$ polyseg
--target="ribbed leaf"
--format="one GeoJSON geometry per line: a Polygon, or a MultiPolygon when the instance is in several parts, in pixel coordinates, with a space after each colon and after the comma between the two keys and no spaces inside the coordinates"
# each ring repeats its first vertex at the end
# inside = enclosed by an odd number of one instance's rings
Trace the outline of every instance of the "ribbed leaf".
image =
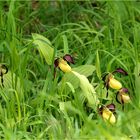
{"type": "MultiPolygon", "coordinates": [[[[92,74],[95,70],[95,66],[91,65],[83,65],[72,69],[73,71],[78,72],[78,73],[86,76],[87,77],[91,75],[92,75],[92,74]]],[[[68,82],[72,84],[74,88],[77,88],[79,85],[79,79],[72,73],[66,73],[63,78],[66,82],[68,82]]]]}
{"type": "MultiPolygon", "coordinates": [[[[18,78],[14,72],[12,75],[11,71],[8,71],[8,73],[3,75],[3,83],[4,87],[3,87],[0,79],[0,86],[2,91],[6,97],[7,98],[14,100],[15,100],[15,96],[16,98],[16,102],[19,104],[17,105],[21,104],[19,102],[21,101],[18,101],[23,99],[23,93],[20,83],[20,81],[19,76],[18,78]]],[[[18,108],[19,110],[21,109],[19,108],[18,108]]]]}
{"type": "Polygon", "coordinates": [[[75,91],[75,90],[72,84],[68,82],[66,82],[66,83],[71,90],[73,94],[75,91]]]}
{"type": "MultiPolygon", "coordinates": [[[[21,87],[20,86],[20,85],[19,81],[20,83],[19,78],[16,79],[16,75],[14,74],[13,73],[13,77],[12,79],[12,74],[9,70],[8,73],[3,75],[3,84],[5,89],[13,88],[12,87],[12,85],[15,85],[15,80],[18,80],[17,81],[17,88],[21,87]],[[13,82],[12,83],[12,81],[13,81],[13,82]]],[[[0,79],[0,84],[2,88],[2,84],[0,79]]],[[[1,77],[0,76],[0,78],[1,78],[1,77]]]]}
{"type": "Polygon", "coordinates": [[[61,111],[65,113],[65,112],[69,112],[74,113],[81,115],[81,112],[76,108],[72,105],[71,101],[67,101],[65,102],[59,102],[59,107],[61,111]]]}
{"type": "Polygon", "coordinates": [[[54,62],[51,61],[53,61],[54,49],[50,46],[52,46],[50,41],[48,39],[41,35],[34,33],[32,35],[33,39],[33,43],[36,45],[38,50],[39,50],[41,56],[42,55],[45,59],[47,64],[50,65],[54,62]]]}
{"type": "Polygon", "coordinates": [[[78,73],[86,76],[87,77],[91,75],[92,75],[92,74],[95,70],[95,66],[91,65],[81,65],[83,66],[78,66],[78,67],[71,69],[74,71],[78,72],[78,73]]]}
{"type": "Polygon", "coordinates": [[[98,101],[98,99],[95,91],[93,87],[89,82],[87,78],[85,76],[73,71],[73,74],[79,79],[80,83],[80,85],[79,85],[81,89],[83,94],[87,99],[90,106],[94,106],[97,105],[98,101]]]}

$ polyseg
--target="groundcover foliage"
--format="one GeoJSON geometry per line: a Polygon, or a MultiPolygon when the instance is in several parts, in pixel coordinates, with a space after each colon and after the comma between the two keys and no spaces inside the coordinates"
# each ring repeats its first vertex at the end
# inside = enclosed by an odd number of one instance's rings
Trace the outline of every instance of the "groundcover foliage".
{"type": "Polygon", "coordinates": [[[67,139],[107,139],[111,140],[126,139],[139,139],[140,137],[140,44],[140,1],[31,1],[24,1],[8,0],[6,1],[0,1],[0,139],[67,139]]]}

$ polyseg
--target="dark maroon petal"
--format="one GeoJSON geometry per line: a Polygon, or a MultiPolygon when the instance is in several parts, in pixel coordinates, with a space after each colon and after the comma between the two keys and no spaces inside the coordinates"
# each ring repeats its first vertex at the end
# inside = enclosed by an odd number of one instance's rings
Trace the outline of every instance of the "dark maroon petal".
{"type": "Polygon", "coordinates": [[[115,106],[112,102],[111,104],[105,106],[112,112],[116,111],[115,110],[115,106]]]}
{"type": "Polygon", "coordinates": [[[54,68],[54,76],[53,74],[55,80],[56,76],[56,68],[54,68]]]}
{"type": "Polygon", "coordinates": [[[70,63],[74,64],[74,60],[72,56],[68,54],[67,54],[62,58],[65,60],[70,63]]]}
{"type": "Polygon", "coordinates": [[[121,68],[117,68],[113,73],[120,73],[124,75],[128,75],[128,74],[125,70],[121,68]]]}
{"type": "Polygon", "coordinates": [[[55,68],[58,67],[59,62],[59,58],[57,58],[56,60],[55,58],[54,65],[55,68]]]}
{"type": "Polygon", "coordinates": [[[107,99],[108,95],[109,83],[109,73],[104,73],[106,74],[102,75],[102,79],[104,82],[104,88],[105,86],[107,90],[106,97],[107,99]]]}
{"type": "Polygon", "coordinates": [[[127,93],[128,91],[128,89],[127,88],[123,88],[122,87],[121,92],[127,93]]]}
{"type": "Polygon", "coordinates": [[[108,90],[107,88],[106,97],[107,99],[108,97],[108,90]]]}
{"type": "Polygon", "coordinates": [[[108,93],[109,85],[109,77],[108,77],[105,82],[105,86],[107,91],[106,95],[106,99],[108,97],[108,93]]]}

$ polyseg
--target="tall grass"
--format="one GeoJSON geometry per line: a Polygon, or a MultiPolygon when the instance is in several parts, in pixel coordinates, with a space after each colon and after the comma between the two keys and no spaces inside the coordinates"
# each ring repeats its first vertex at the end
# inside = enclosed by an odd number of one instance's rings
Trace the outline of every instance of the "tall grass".
{"type": "MultiPolygon", "coordinates": [[[[140,127],[139,119],[140,107],[140,75],[139,77],[140,69],[140,42],[139,38],[140,28],[140,5],[138,1],[71,1],[41,1],[37,2],[31,1],[0,1],[0,57],[1,63],[8,66],[9,72],[4,75],[4,89],[1,85],[0,94],[0,139],[82,139],[107,139],[111,140],[126,139],[139,139],[140,127]],[[95,89],[98,96],[106,102],[111,103],[112,99],[105,100],[106,92],[103,86],[101,75],[106,72],[111,72],[116,68],[120,67],[124,69],[128,72],[128,76],[124,77],[118,77],[125,87],[129,89],[132,102],[131,104],[126,104],[123,112],[121,105],[117,104],[115,100],[112,101],[116,104],[117,123],[113,125],[103,121],[96,109],[90,108],[83,97],[79,88],[75,88],[71,83],[65,83],[64,77],[64,73],[58,70],[54,80],[54,64],[47,65],[44,56],[40,54],[36,46],[32,37],[32,33],[37,33],[43,35],[50,41],[55,53],[52,62],[56,57],[60,57],[68,53],[73,55],[75,59],[75,65],[72,65],[73,68],[83,65],[93,65],[97,69],[90,74],[87,74],[89,80],[95,89]]],[[[114,90],[109,93],[113,95],[114,90]]]]}

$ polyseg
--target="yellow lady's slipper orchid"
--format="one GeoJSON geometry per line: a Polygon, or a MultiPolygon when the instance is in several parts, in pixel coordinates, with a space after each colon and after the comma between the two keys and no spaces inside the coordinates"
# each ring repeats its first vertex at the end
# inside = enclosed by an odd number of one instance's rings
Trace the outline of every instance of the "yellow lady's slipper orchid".
{"type": "Polygon", "coordinates": [[[120,90],[119,91],[116,96],[117,101],[121,104],[125,103],[129,103],[130,101],[130,97],[127,92],[128,92],[128,89],[127,88],[123,88],[120,90]]]}
{"type": "Polygon", "coordinates": [[[104,108],[102,114],[103,119],[108,121],[112,124],[114,124],[116,122],[116,118],[113,113],[114,112],[111,112],[108,108],[104,108]]]}
{"type": "Polygon", "coordinates": [[[117,89],[118,90],[122,88],[122,84],[117,80],[112,77],[110,77],[109,80],[109,86],[114,89],[117,89]]]}
{"type": "Polygon", "coordinates": [[[60,59],[58,65],[59,68],[64,72],[70,72],[72,70],[70,66],[68,64],[64,59],[60,59]]]}
{"type": "Polygon", "coordinates": [[[125,103],[129,103],[130,102],[130,98],[128,94],[122,94],[122,98],[124,102],[125,103]]]}
{"type": "Polygon", "coordinates": [[[111,123],[112,124],[116,123],[116,118],[114,114],[112,113],[115,113],[115,105],[112,103],[105,106],[102,106],[98,109],[99,113],[105,121],[107,121],[111,123]]]}
{"type": "Polygon", "coordinates": [[[61,58],[56,58],[54,61],[54,69],[55,67],[54,72],[54,77],[56,77],[56,68],[58,68],[64,72],[71,72],[72,70],[72,69],[69,64],[70,63],[74,64],[74,60],[72,56],[68,54],[65,55],[61,58]]]}
{"type": "Polygon", "coordinates": [[[104,80],[104,84],[107,90],[106,98],[107,96],[108,98],[108,90],[110,86],[112,88],[118,90],[122,88],[122,84],[117,80],[114,78],[114,74],[117,73],[123,74],[123,75],[127,76],[128,74],[125,70],[121,68],[117,68],[116,70],[110,73],[105,73],[102,77],[103,82],[104,80]]]}

